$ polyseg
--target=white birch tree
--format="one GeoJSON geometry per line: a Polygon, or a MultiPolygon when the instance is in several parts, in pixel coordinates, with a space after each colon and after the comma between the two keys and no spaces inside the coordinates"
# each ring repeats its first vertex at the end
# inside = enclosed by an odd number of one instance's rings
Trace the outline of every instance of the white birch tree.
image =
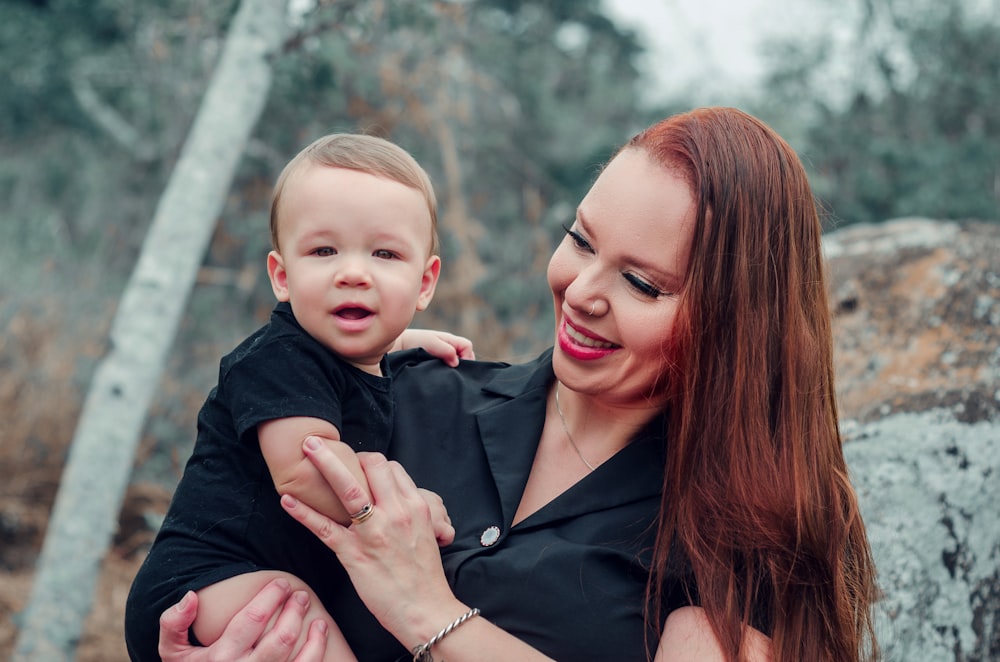
{"type": "Polygon", "coordinates": [[[18,662],[72,660],[91,606],[102,561],[109,547],[148,409],[205,252],[241,156],[267,99],[272,77],[271,57],[278,51],[287,32],[286,0],[241,0],[222,53],[178,161],[159,202],[136,265],[122,297],[110,331],[110,347],[96,371],[76,429],[52,513],[14,656],[18,662]]]}

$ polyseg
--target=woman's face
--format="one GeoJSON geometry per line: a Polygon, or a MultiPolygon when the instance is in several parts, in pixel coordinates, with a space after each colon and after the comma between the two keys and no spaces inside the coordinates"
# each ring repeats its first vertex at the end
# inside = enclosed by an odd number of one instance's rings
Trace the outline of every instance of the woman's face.
{"type": "Polygon", "coordinates": [[[576,219],[549,262],[548,279],[554,300],[556,335],[553,363],[557,378],[575,391],[597,396],[610,406],[659,406],[663,403],[666,354],[679,305],[679,294],[687,268],[693,233],[695,206],[690,187],[678,174],[652,161],[641,149],[626,149],[609,163],[578,208],[576,219]]]}

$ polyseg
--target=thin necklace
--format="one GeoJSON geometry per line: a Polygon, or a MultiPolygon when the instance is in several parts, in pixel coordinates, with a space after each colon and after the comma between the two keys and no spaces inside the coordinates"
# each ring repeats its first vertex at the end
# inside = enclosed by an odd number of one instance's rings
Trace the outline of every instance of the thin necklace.
{"type": "Polygon", "coordinates": [[[564,431],[571,445],[582,462],[592,471],[593,471],[597,468],[586,460],[575,442],[569,430],[560,405],[559,394],[559,387],[561,384],[557,379],[557,384],[555,390],[555,402],[558,414],[564,431]]]}

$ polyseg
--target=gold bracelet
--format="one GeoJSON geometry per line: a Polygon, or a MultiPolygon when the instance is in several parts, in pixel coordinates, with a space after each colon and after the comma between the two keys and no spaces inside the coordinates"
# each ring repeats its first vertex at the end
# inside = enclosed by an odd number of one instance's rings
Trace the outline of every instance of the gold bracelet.
{"type": "Polygon", "coordinates": [[[410,651],[413,655],[413,662],[433,662],[430,652],[431,647],[437,643],[447,635],[462,624],[480,614],[480,608],[473,608],[448,625],[437,634],[424,644],[415,647],[410,651]]]}

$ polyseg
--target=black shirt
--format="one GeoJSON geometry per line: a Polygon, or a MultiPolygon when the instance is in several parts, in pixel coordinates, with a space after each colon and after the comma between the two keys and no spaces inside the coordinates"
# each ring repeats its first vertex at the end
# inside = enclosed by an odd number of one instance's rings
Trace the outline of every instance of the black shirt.
{"type": "MultiPolygon", "coordinates": [[[[287,303],[278,303],[267,323],[221,360],[219,380],[199,413],[197,440],[157,538],[134,583],[127,608],[128,649],[134,660],[155,660],[157,637],[146,618],[178,601],[188,590],[196,590],[239,574],[266,569],[290,571],[312,587],[324,602],[341,604],[357,598],[334,554],[283,510],[258,443],[257,426],[265,421],[294,416],[322,418],[337,427],[343,440],[356,450],[385,451],[392,428],[392,404],[389,378],[371,375],[345,362],[307,334],[296,321],[287,303]]],[[[383,375],[388,375],[388,363],[382,360],[383,375]]]]}
{"type": "MultiPolygon", "coordinates": [[[[443,567],[458,598],[481,609],[484,617],[558,661],[646,660],[647,651],[655,651],[657,641],[644,627],[644,596],[663,478],[665,421],[658,417],[625,448],[531,516],[511,527],[535,454],[544,421],[547,394],[553,381],[550,351],[528,364],[512,366],[502,363],[464,362],[454,370],[419,350],[390,355],[395,421],[388,457],[399,460],[418,485],[441,494],[457,533],[453,544],[442,550],[443,567]]],[[[326,585],[341,595],[335,603],[323,601],[360,660],[395,660],[407,651],[379,626],[344,584],[342,569],[325,566],[326,585]]],[[[155,650],[157,617],[181,596],[164,597],[141,571],[132,592],[144,599],[130,601],[127,629],[130,637],[152,636],[155,650]]],[[[679,574],[668,588],[664,614],[686,603],[682,587],[690,578],[679,574]]],[[[155,545],[150,554],[166,561],[155,545]]],[[[322,596],[325,587],[309,583],[322,596]]]]}
{"type": "MultiPolygon", "coordinates": [[[[554,380],[549,350],[538,359],[525,365],[465,362],[456,370],[443,370],[420,356],[392,355],[397,420],[389,455],[400,461],[418,485],[441,494],[456,531],[456,540],[442,552],[446,575],[458,598],[482,611],[483,617],[559,661],[646,660],[644,596],[662,490],[665,420],[657,417],[625,448],[529,517],[511,527],[531,468],[544,422],[547,396],[554,380]],[[498,531],[496,543],[488,544],[498,531]]],[[[668,591],[664,614],[686,603],[681,585],[686,578],[678,576],[668,591]]],[[[657,639],[650,638],[650,652],[656,649],[657,639]]]]}

